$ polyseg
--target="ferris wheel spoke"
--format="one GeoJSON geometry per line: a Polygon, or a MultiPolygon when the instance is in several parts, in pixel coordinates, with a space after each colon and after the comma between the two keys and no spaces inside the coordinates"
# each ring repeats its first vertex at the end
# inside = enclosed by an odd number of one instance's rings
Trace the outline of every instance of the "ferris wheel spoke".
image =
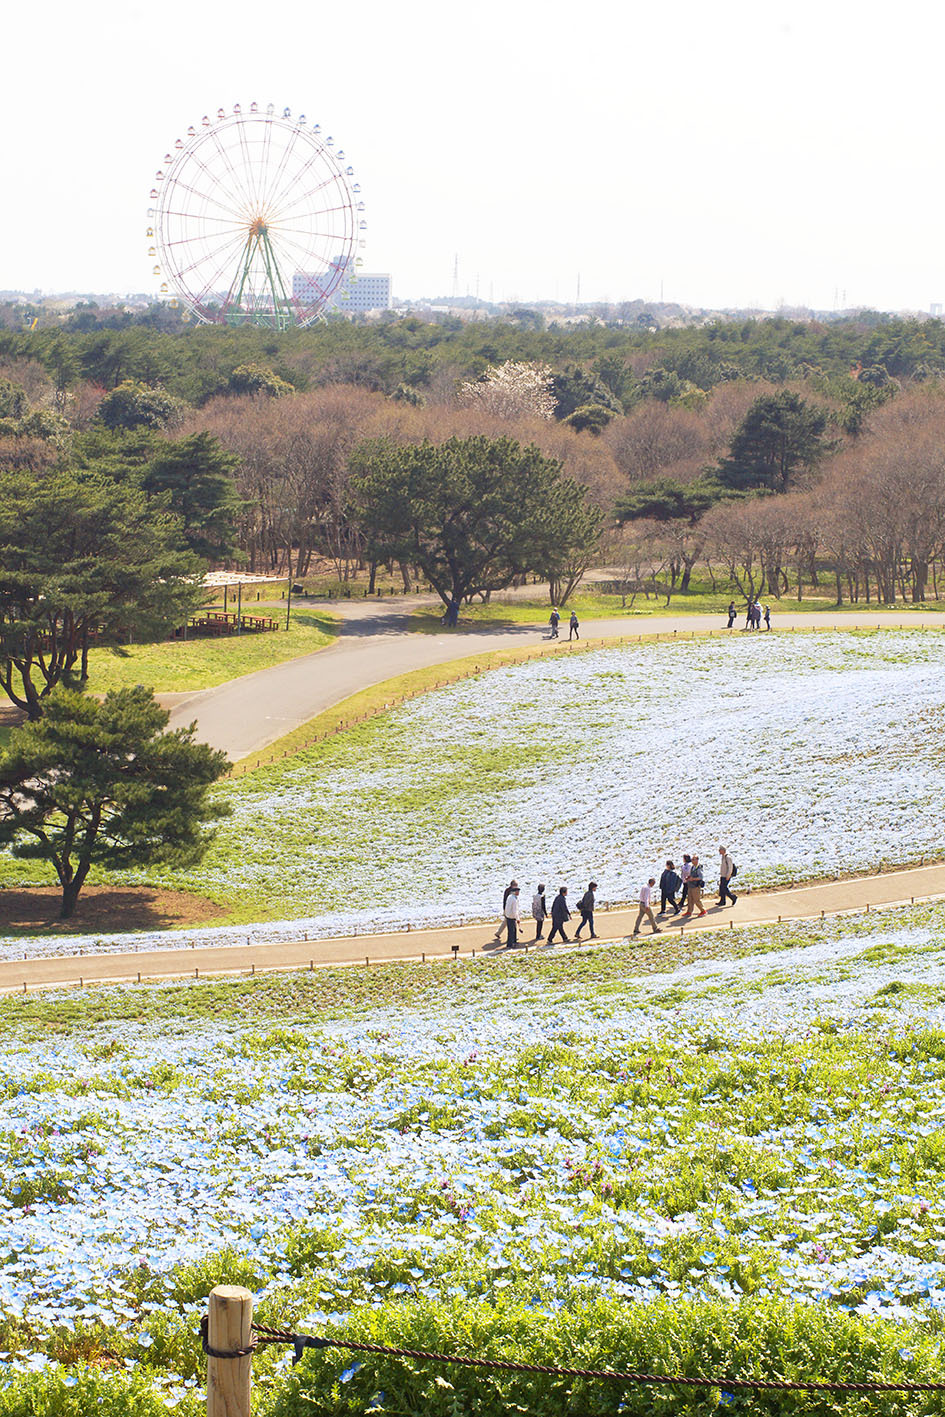
{"type": "MultiPolygon", "coordinates": [[[[313,257],[317,260],[317,253],[313,251],[311,239],[312,235],[325,235],[322,233],[302,232],[301,237],[289,235],[281,230],[270,233],[274,249],[278,252],[285,250],[301,252],[303,257],[311,264],[313,257]]],[[[328,240],[335,240],[333,234],[328,240]]]]}
{"type": "Polygon", "coordinates": [[[308,227],[311,223],[342,213],[348,213],[350,219],[348,224],[353,232],[354,226],[354,216],[349,204],[342,202],[331,205],[325,205],[312,198],[306,205],[298,204],[295,211],[288,210],[281,214],[278,221],[273,220],[273,226],[279,229],[284,225],[290,228],[308,227]]]}
{"type": "MultiPolygon", "coordinates": [[[[202,223],[209,222],[227,222],[230,229],[246,231],[246,225],[242,218],[237,218],[237,225],[233,224],[233,217],[213,216],[203,213],[199,219],[202,223]]],[[[193,220],[194,213],[175,209],[165,208],[164,215],[176,217],[186,220],[193,220]]],[[[166,244],[174,244],[172,241],[166,244]]]]}
{"type": "MultiPolygon", "coordinates": [[[[339,175],[333,172],[322,178],[313,186],[300,193],[290,189],[286,193],[287,205],[275,208],[276,214],[281,215],[283,211],[290,211],[302,201],[336,185],[339,179],[339,175]]],[[[294,180],[299,181],[307,169],[303,169],[294,180]]]]}
{"type": "Polygon", "coordinates": [[[264,174],[265,181],[263,189],[262,198],[264,208],[267,212],[273,200],[271,193],[281,191],[282,177],[300,135],[301,130],[297,128],[292,133],[291,141],[284,148],[271,182],[268,177],[268,167],[264,174]]]}
{"type": "Polygon", "coordinates": [[[217,261],[218,257],[223,253],[223,266],[231,259],[235,259],[238,252],[245,244],[245,237],[241,232],[238,236],[227,239],[222,246],[218,245],[212,250],[204,248],[188,265],[179,264],[176,274],[182,279],[201,268],[205,268],[208,263],[217,261]]]}
{"type": "MultiPolygon", "coordinates": [[[[211,202],[222,211],[226,212],[229,217],[238,221],[243,220],[243,214],[237,209],[228,205],[210,193],[204,192],[179,178],[173,180],[171,192],[182,191],[187,192],[202,202],[211,202]]],[[[205,166],[198,161],[198,165],[210,181],[215,182],[213,176],[205,166]]],[[[196,213],[188,213],[189,218],[194,220],[196,213]]]]}
{"type": "Polygon", "coordinates": [[[234,165],[229,152],[221,142],[217,128],[211,127],[209,131],[213,142],[224,164],[230,175],[234,185],[234,190],[237,195],[241,195],[248,206],[252,207],[252,201],[244,182],[234,165]]]}
{"type": "Polygon", "coordinates": [[[238,243],[234,246],[232,242],[223,259],[215,268],[209,278],[205,280],[198,298],[202,301],[210,294],[221,279],[225,280],[225,271],[233,265],[234,275],[227,283],[227,298],[238,273],[238,268],[235,264],[237,260],[240,247],[238,243]]]}
{"type": "MultiPolygon", "coordinates": [[[[288,182],[283,184],[272,200],[272,205],[275,212],[281,212],[281,204],[286,197],[290,196],[294,186],[302,181],[311,168],[322,161],[325,153],[319,146],[310,156],[306,163],[296,172],[292,174],[288,182]]],[[[334,180],[335,174],[331,173],[314,191],[320,190],[320,187],[328,185],[334,180]]],[[[296,201],[293,197],[290,206],[296,201]]]]}
{"type": "MultiPolygon", "coordinates": [[[[290,230],[304,233],[314,230],[302,214],[301,215],[293,220],[273,223],[271,229],[275,231],[290,230]]],[[[350,208],[345,205],[322,208],[316,213],[314,219],[319,220],[338,213],[350,212],[350,208]]],[[[353,235],[354,228],[352,223],[351,234],[353,235]]]]}

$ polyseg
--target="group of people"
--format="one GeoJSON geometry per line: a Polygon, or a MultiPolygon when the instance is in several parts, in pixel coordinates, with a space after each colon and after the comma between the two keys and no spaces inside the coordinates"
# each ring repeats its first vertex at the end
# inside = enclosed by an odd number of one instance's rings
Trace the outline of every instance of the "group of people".
{"type": "MultiPolygon", "coordinates": [[[[651,876],[639,892],[637,917],[632,934],[637,937],[644,921],[648,920],[654,933],[662,933],[656,919],[666,917],[670,906],[674,915],[703,917],[707,914],[703,901],[705,886],[705,870],[697,854],[684,853],[678,872],[672,859],[668,859],[659,879],[660,905],[658,916],[654,914],[653,901],[658,879],[651,876]]],[[[567,886],[561,885],[548,906],[545,884],[539,883],[532,897],[531,911],[536,927],[533,943],[543,940],[546,920],[551,922],[547,942],[551,946],[558,936],[564,942],[570,942],[564,927],[573,916],[567,886]]],[[[513,878],[504,890],[502,916],[495,934],[495,941],[499,942],[505,929],[507,949],[519,947],[518,931],[523,915],[520,884],[513,878]]],[[[586,928],[590,939],[596,939],[594,916],[598,884],[592,879],[575,907],[581,918],[572,939],[580,940],[586,928]]],[[[735,904],[737,897],[731,890],[731,883],[737,873],[737,867],[725,846],[719,846],[718,905],[735,904]]]]}
{"type": "MultiPolygon", "coordinates": [[[[750,598],[747,606],[745,630],[760,630],[762,618],[764,620],[766,629],[770,632],[771,626],[770,606],[762,606],[756,599],[750,598]]],[[[734,601],[730,601],[727,612],[728,616],[727,628],[731,630],[737,616],[737,611],[734,601]]]]}
{"type": "MultiPolygon", "coordinates": [[[[550,638],[557,640],[559,637],[560,613],[557,607],[553,607],[549,618],[550,632],[550,638]]],[[[580,640],[579,627],[579,622],[576,612],[572,609],[569,622],[569,641],[573,639],[580,640]]]]}
{"type": "MultiPolygon", "coordinates": [[[[536,925],[536,933],[532,943],[543,940],[545,921],[551,921],[547,944],[554,944],[557,935],[564,942],[570,942],[563,926],[573,917],[568,897],[568,887],[562,884],[548,906],[545,884],[538,883],[532,898],[531,913],[536,925]]],[[[496,942],[501,939],[503,927],[506,931],[506,946],[511,949],[518,946],[518,927],[523,914],[520,902],[521,887],[513,878],[505,889],[502,916],[495,937],[496,942]]],[[[581,918],[573,938],[580,941],[582,929],[588,928],[590,939],[598,938],[594,927],[594,913],[596,902],[597,882],[592,880],[576,906],[581,918]]]]}

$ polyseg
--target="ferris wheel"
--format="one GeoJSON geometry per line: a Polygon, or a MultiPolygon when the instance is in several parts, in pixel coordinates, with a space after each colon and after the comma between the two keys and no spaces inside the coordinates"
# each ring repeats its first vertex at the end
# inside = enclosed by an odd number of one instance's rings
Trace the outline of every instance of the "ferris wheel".
{"type": "Polygon", "coordinates": [[[311,324],[331,301],[344,302],[360,261],[366,227],[359,185],[332,137],[322,137],[319,124],[307,125],[305,116],[252,103],[245,114],[238,103],[230,112],[219,109],[214,120],[207,115],[167,152],[152,189],[147,234],[162,295],[176,296],[198,320],[235,325],[254,324],[280,329],[311,324]]]}

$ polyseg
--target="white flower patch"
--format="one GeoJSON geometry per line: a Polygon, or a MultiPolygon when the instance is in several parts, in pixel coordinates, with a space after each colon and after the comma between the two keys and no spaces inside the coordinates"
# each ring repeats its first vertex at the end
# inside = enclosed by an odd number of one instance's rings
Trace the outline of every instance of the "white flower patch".
{"type": "MultiPolygon", "coordinates": [[[[186,931],[186,940],[220,943],[454,923],[497,916],[504,883],[515,874],[527,900],[533,883],[570,884],[573,896],[594,876],[601,900],[633,900],[641,882],[685,850],[697,851],[712,871],[722,841],[737,859],[740,888],[904,863],[940,853],[940,805],[945,796],[945,750],[940,728],[945,712],[945,635],[923,632],[775,634],[607,649],[515,666],[424,695],[358,730],[220,789],[235,808],[202,866],[183,874],[148,875],[147,879],[222,896],[264,900],[283,923],[186,931]]],[[[180,945],[182,932],[149,932],[127,937],[0,942],[0,956],[180,945]]]]}
{"type": "Polygon", "coordinates": [[[891,916],[837,922],[811,944],[623,980],[617,967],[587,996],[516,961],[452,968],[422,1004],[375,1007],[317,1028],[300,1020],[276,1031],[218,1022],[187,1033],[173,1017],[174,995],[197,984],[160,990],[166,1024],[105,1023],[76,1038],[7,1047],[0,1075],[0,1129],[5,1151],[0,1248],[0,1311],[41,1331],[82,1319],[129,1327],[139,1320],[126,1276],[143,1259],[159,1283],[177,1266],[229,1247],[247,1255],[266,1279],[261,1292],[320,1282],[321,1320],[404,1294],[474,1297],[507,1287],[555,1306],[573,1296],[605,1292],[643,1303],[660,1292],[693,1298],[775,1293],[918,1322],[945,1305],[944,1170],[933,1162],[908,1172],[924,1145],[934,1150],[945,1111],[945,1070],[934,1050],[898,1045],[908,1027],[944,1029],[941,910],[898,921],[891,916]],[[293,1271],[288,1246],[299,1228],[335,1235],[329,1257],[293,1271]],[[758,1058],[780,1075],[768,1101],[758,1101],[766,1076],[744,1071],[758,1058]],[[714,1178],[708,1194],[689,1182],[711,1160],[714,1178]]]}

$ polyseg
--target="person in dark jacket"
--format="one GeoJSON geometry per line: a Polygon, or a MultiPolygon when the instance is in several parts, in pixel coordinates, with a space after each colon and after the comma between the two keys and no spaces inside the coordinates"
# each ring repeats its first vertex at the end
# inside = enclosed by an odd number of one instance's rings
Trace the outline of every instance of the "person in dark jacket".
{"type": "Polygon", "coordinates": [[[594,928],[594,913],[596,897],[597,882],[592,880],[589,884],[587,891],[578,903],[578,909],[581,915],[581,922],[575,933],[576,940],[581,938],[581,932],[585,926],[589,926],[590,938],[597,938],[594,928]]]}
{"type": "Polygon", "coordinates": [[[661,874],[659,881],[659,887],[661,894],[661,907],[658,915],[663,916],[667,913],[667,903],[673,906],[673,914],[678,914],[681,908],[676,899],[676,892],[682,884],[682,879],[676,871],[673,860],[667,860],[665,868],[661,874]]]}
{"type": "Polygon", "coordinates": [[[732,629],[736,616],[736,607],[734,601],[730,601],[728,608],[728,621],[727,628],[732,629]]]}
{"type": "Polygon", "coordinates": [[[532,899],[532,914],[536,924],[535,942],[540,941],[543,937],[543,930],[544,922],[548,916],[548,912],[545,895],[545,888],[544,884],[539,883],[532,899]]]}
{"type": "Polygon", "coordinates": [[[580,639],[579,628],[579,621],[576,612],[572,609],[569,622],[569,641],[573,639],[580,639]]]}
{"type": "Polygon", "coordinates": [[[548,937],[548,944],[553,945],[556,933],[560,935],[563,942],[568,942],[568,938],[564,932],[564,923],[571,918],[567,900],[567,886],[562,886],[552,902],[551,913],[552,928],[548,937]]]}

